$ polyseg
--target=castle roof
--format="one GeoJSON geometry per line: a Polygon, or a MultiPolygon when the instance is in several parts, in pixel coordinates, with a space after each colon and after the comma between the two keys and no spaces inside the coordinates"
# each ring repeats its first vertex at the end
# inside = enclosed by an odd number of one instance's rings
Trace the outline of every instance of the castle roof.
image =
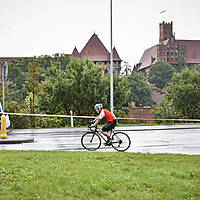
{"type": "Polygon", "coordinates": [[[8,62],[8,63],[12,61],[16,61],[21,59],[22,60],[27,57],[0,57],[0,63],[3,63],[4,61],[8,62]]]}
{"type": "Polygon", "coordinates": [[[115,47],[113,49],[113,60],[121,60],[121,58],[119,56],[117,51],[115,47]]]}
{"type": "Polygon", "coordinates": [[[100,61],[105,60],[105,61],[109,59],[109,53],[108,51],[103,44],[96,34],[94,33],[85,46],[82,50],[80,54],[81,56],[81,58],[85,58],[86,56],[91,60],[96,61],[100,61]]]}
{"type": "Polygon", "coordinates": [[[186,63],[188,63],[195,64],[200,63],[200,40],[178,40],[179,44],[179,45],[183,45],[185,48],[185,59],[186,63]]]}
{"type": "Polygon", "coordinates": [[[143,69],[149,67],[157,61],[157,46],[159,45],[156,45],[150,48],[145,50],[139,62],[140,66],[138,69],[138,71],[143,69]]]}
{"type": "Polygon", "coordinates": [[[75,45],[74,51],[73,49],[72,55],[77,58],[80,58],[81,57],[75,45]]]}
{"type": "MultiPolygon", "coordinates": [[[[72,55],[75,57],[81,58],[85,58],[87,55],[88,59],[89,59],[93,61],[109,61],[110,59],[110,54],[109,52],[101,41],[95,33],[94,33],[84,47],[80,53],[79,54],[75,46],[72,55]]],[[[121,61],[121,60],[117,51],[115,47],[113,49],[113,60],[117,61],[121,61]]]]}

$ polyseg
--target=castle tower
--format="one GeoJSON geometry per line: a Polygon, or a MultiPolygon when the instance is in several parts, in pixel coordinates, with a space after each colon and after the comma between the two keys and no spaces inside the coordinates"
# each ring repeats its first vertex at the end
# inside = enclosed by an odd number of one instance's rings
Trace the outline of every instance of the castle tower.
{"type": "Polygon", "coordinates": [[[170,38],[173,33],[173,22],[169,23],[165,23],[163,20],[163,22],[159,24],[160,30],[160,36],[159,41],[160,43],[170,38]]]}

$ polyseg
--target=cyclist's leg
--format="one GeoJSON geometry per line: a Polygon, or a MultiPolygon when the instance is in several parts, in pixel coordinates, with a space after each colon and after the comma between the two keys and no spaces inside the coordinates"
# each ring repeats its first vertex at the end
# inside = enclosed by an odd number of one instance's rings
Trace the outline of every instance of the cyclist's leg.
{"type": "Polygon", "coordinates": [[[114,118],[113,125],[112,129],[114,129],[116,126],[118,122],[116,118],[115,120],[114,118]]]}
{"type": "Polygon", "coordinates": [[[101,130],[101,132],[105,137],[106,135],[107,140],[111,139],[110,138],[110,134],[106,131],[101,130]]]}
{"type": "Polygon", "coordinates": [[[110,135],[109,132],[113,127],[114,124],[111,122],[107,123],[101,130],[101,133],[107,137],[107,141],[108,140],[110,139],[110,135]]]}

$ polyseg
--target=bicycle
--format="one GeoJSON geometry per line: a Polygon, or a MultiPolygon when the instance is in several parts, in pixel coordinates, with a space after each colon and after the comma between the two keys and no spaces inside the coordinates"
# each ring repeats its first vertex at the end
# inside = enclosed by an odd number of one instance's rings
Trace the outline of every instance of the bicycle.
{"type": "MultiPolygon", "coordinates": [[[[107,146],[108,146],[106,142],[107,141],[103,136],[98,130],[97,127],[91,127],[89,124],[88,128],[90,129],[90,132],[85,132],[81,138],[81,143],[84,148],[90,151],[95,151],[100,148],[103,139],[103,141],[105,141],[104,145],[107,146]]],[[[111,142],[111,146],[116,150],[120,152],[124,152],[125,151],[130,147],[131,143],[131,141],[129,137],[126,133],[122,132],[115,132],[115,131],[113,128],[110,132],[111,142]]]]}

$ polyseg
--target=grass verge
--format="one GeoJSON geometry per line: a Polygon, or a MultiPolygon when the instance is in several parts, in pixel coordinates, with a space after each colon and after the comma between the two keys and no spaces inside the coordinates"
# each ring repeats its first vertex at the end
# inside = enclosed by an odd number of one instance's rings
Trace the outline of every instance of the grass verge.
{"type": "Polygon", "coordinates": [[[32,199],[53,200],[100,200],[98,199],[125,200],[135,199],[138,200],[162,200],[200,200],[200,156],[196,155],[162,154],[119,153],[85,152],[42,151],[6,151],[2,150],[0,153],[0,200],[15,200],[19,199],[28,200],[32,199]]]}

